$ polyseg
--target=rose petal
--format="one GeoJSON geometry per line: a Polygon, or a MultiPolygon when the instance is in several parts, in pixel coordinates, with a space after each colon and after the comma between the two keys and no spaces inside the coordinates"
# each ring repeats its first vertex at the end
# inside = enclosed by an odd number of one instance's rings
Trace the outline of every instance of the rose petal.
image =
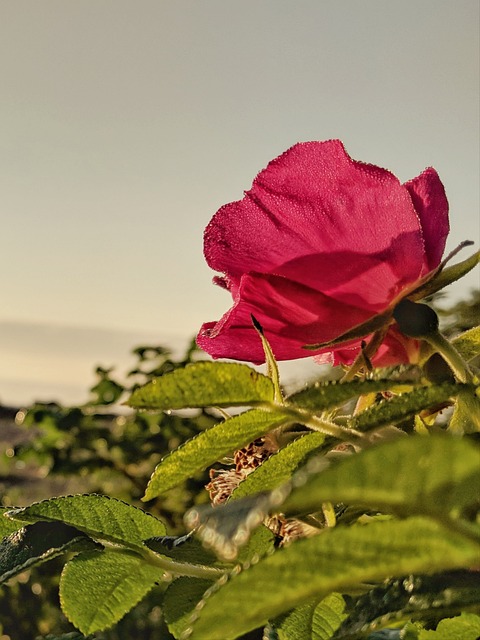
{"type": "MultiPolygon", "coordinates": [[[[424,262],[422,232],[409,193],[393,174],[381,168],[354,161],[349,157],[340,140],[297,144],[267,166],[256,178],[251,189],[242,200],[221,207],[205,231],[205,257],[214,270],[225,273],[237,284],[242,274],[250,272],[283,273],[283,265],[312,255],[327,256],[333,251],[349,255],[379,256],[391,266],[382,277],[388,277],[387,288],[395,285],[397,281],[391,274],[402,274],[402,282],[412,282],[420,276],[424,262]]],[[[296,270],[295,280],[323,291],[322,274],[296,270]]],[[[356,288],[354,280],[340,290],[338,295],[352,293],[356,288]]]]}
{"type": "Polygon", "coordinates": [[[265,361],[260,339],[252,325],[251,314],[255,316],[262,326],[276,358],[280,360],[308,357],[316,353],[303,349],[305,345],[328,341],[354,325],[359,324],[369,316],[367,311],[335,300],[315,290],[280,276],[265,274],[250,274],[242,277],[235,304],[223,317],[220,321],[203,325],[197,337],[197,344],[214,358],[230,358],[249,361],[259,364],[265,361]]]}
{"type": "Polygon", "coordinates": [[[441,260],[449,231],[448,209],[449,210],[448,202],[443,185],[435,169],[427,168],[424,172],[404,185],[409,192],[414,206],[419,216],[422,227],[425,246],[426,263],[424,273],[436,268],[441,260]]]}

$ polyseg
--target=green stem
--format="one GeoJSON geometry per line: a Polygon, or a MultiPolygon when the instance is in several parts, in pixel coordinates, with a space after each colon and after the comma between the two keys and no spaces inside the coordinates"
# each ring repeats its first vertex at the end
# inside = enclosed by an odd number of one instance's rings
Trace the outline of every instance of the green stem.
{"type": "Polygon", "coordinates": [[[178,575],[198,578],[202,578],[216,580],[226,572],[219,568],[180,562],[159,555],[147,548],[142,553],[142,557],[150,564],[159,568],[168,573],[172,573],[178,575]]]}
{"type": "Polygon", "coordinates": [[[473,383],[473,376],[467,364],[452,344],[437,330],[421,337],[427,342],[441,355],[450,367],[458,381],[462,383],[473,383]]]}
{"type": "Polygon", "coordinates": [[[345,427],[326,420],[322,419],[306,410],[302,408],[288,405],[286,406],[281,406],[281,411],[290,417],[293,421],[304,425],[312,430],[317,431],[341,440],[348,440],[365,438],[361,432],[354,429],[345,427]]]}

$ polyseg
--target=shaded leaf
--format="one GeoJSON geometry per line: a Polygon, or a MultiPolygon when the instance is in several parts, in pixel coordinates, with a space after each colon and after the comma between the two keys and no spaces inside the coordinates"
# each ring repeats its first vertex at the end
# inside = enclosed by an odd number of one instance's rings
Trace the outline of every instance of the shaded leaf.
{"type": "Polygon", "coordinates": [[[94,538],[128,546],[143,547],[143,540],[166,533],[164,524],[153,516],[135,507],[116,499],[94,494],[53,498],[36,503],[29,506],[9,511],[9,515],[16,520],[27,522],[34,522],[40,520],[53,522],[58,521],[74,526],[94,538]]]}
{"type": "Polygon", "coordinates": [[[281,408],[276,412],[269,412],[259,409],[253,409],[228,419],[200,433],[169,454],[158,464],[149,481],[143,500],[149,500],[176,486],[195,473],[208,467],[225,456],[240,448],[271,430],[289,421],[289,417],[281,413],[281,408]]]}
{"type": "Polygon", "coordinates": [[[324,501],[341,502],[351,505],[360,505],[402,513],[447,513],[453,508],[460,509],[475,502],[478,498],[478,488],[480,484],[480,448],[468,440],[438,435],[430,437],[417,436],[403,437],[393,441],[385,442],[348,457],[307,479],[302,478],[299,486],[293,490],[282,506],[285,513],[308,513],[316,511],[324,501]]]}
{"type": "Polygon", "coordinates": [[[143,598],[162,577],[162,570],[148,564],[138,556],[127,552],[107,551],[83,553],[75,557],[65,566],[61,576],[60,587],[60,598],[62,609],[67,617],[82,633],[87,634],[107,629],[117,622],[143,598]]]}
{"type": "Polygon", "coordinates": [[[475,606],[480,603],[480,573],[475,571],[457,570],[434,575],[410,575],[404,578],[390,580],[374,588],[356,601],[355,605],[335,635],[335,639],[347,639],[380,627],[395,624],[402,620],[415,619],[420,614],[423,619],[438,618],[455,610],[475,606]]]}
{"type": "Polygon", "coordinates": [[[68,551],[78,551],[95,548],[96,544],[83,533],[74,528],[61,523],[38,522],[29,526],[21,528],[2,540],[0,544],[0,583],[4,582],[33,566],[44,562],[68,551]]]}
{"type": "Polygon", "coordinates": [[[173,581],[166,590],[163,602],[163,609],[166,622],[171,633],[176,637],[180,635],[198,602],[201,600],[205,592],[212,586],[212,582],[207,580],[194,578],[180,577],[173,581]]]}
{"type": "Polygon", "coordinates": [[[420,629],[418,636],[418,640],[477,640],[480,636],[480,617],[472,613],[462,613],[461,615],[453,618],[448,618],[440,621],[435,631],[420,629]]]}
{"type": "Polygon", "coordinates": [[[259,404],[274,402],[274,387],[271,380],[247,365],[236,363],[214,362],[206,361],[191,364],[155,379],[134,391],[127,403],[131,407],[139,409],[164,410],[216,406],[222,407],[239,406],[251,406],[259,404]]]}
{"type": "Polygon", "coordinates": [[[384,580],[387,576],[404,575],[409,572],[423,572],[458,567],[465,567],[478,560],[479,546],[456,533],[445,529],[435,522],[422,518],[411,518],[406,520],[374,522],[366,526],[337,527],[312,538],[299,540],[238,574],[234,573],[225,584],[221,583],[207,596],[185,624],[185,638],[192,629],[191,640],[210,638],[212,628],[221,640],[232,640],[240,635],[265,624],[267,620],[304,603],[311,598],[320,598],[334,591],[340,592],[360,582],[384,580]]]}

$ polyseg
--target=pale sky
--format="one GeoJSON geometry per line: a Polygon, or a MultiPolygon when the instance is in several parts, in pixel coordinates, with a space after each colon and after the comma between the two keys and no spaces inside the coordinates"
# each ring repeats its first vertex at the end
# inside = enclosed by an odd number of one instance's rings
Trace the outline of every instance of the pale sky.
{"type": "MultiPolygon", "coordinates": [[[[260,168],[297,141],[342,138],[351,157],[385,167],[405,181],[433,165],[443,179],[451,209],[450,250],[466,238],[479,243],[479,0],[163,0],[0,0],[0,197],[1,209],[0,294],[0,402],[26,401],[44,392],[67,402],[80,401],[60,386],[84,387],[92,381],[91,370],[96,363],[113,364],[143,338],[158,342],[188,340],[204,322],[218,319],[230,305],[229,295],[211,284],[212,275],[202,256],[202,236],[205,225],[221,204],[241,198],[260,168]],[[81,341],[81,354],[70,344],[81,341]]],[[[460,286],[460,294],[479,284],[478,269],[460,286]]]]}

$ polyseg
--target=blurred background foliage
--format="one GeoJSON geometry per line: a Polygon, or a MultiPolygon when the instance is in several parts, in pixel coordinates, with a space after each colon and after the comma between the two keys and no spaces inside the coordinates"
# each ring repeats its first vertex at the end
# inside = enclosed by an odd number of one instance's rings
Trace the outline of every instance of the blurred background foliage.
{"type": "MultiPolygon", "coordinates": [[[[115,378],[113,369],[97,367],[89,401],[79,407],[64,407],[54,403],[37,403],[27,408],[0,406],[0,506],[23,506],[49,497],[79,493],[99,493],[114,497],[140,507],[158,516],[166,523],[169,535],[183,533],[182,517],[191,505],[209,500],[204,486],[208,481],[207,473],[197,474],[159,500],[143,503],[141,499],[152,471],[161,458],[197,433],[214,424],[221,418],[209,410],[157,413],[134,413],[121,404],[138,385],[205,357],[192,340],[183,356],[175,358],[165,346],[141,346],[132,351],[137,359],[135,367],[127,373],[124,383],[115,378]]],[[[0,640],[79,640],[83,637],[76,632],[60,611],[58,597],[58,584],[63,562],[61,558],[56,558],[11,580],[6,588],[0,588],[0,640]]],[[[165,639],[172,638],[162,618],[159,592],[165,588],[161,583],[112,630],[94,636],[96,640],[165,639]]],[[[432,301],[440,317],[444,333],[451,337],[478,324],[480,316],[480,290],[472,292],[468,300],[449,305],[446,297],[439,295],[432,301]]],[[[254,632],[244,637],[253,639],[262,637],[254,632]]]]}

